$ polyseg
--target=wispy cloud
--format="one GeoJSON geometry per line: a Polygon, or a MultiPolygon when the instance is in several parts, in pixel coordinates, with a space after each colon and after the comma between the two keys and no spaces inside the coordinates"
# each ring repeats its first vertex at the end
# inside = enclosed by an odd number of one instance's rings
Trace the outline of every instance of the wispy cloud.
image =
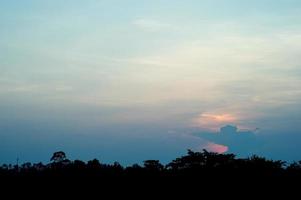
{"type": "Polygon", "coordinates": [[[1,85],[0,86],[0,94],[21,94],[28,93],[26,94],[40,93],[38,94],[51,92],[53,93],[62,92],[69,92],[73,90],[73,87],[69,85],[62,83],[48,82],[50,83],[34,83],[23,81],[25,82],[19,81],[7,81],[5,82],[0,80],[1,85]]]}
{"type": "Polygon", "coordinates": [[[173,29],[174,28],[171,24],[152,19],[141,18],[139,19],[135,19],[132,23],[132,24],[145,31],[155,32],[169,29],[173,29]]]}

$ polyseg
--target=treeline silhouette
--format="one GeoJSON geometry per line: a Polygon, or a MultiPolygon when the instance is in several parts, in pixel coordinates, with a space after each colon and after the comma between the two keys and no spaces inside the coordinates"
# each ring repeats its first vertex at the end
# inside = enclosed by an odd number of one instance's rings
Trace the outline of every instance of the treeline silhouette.
{"type": "Polygon", "coordinates": [[[65,177],[121,177],[169,177],[183,176],[206,177],[222,176],[237,177],[272,177],[295,176],[301,176],[301,161],[290,164],[280,160],[271,160],[261,157],[255,155],[248,158],[236,158],[236,155],[232,154],[220,154],[206,151],[196,152],[188,150],[187,155],[177,158],[166,165],[161,164],[158,160],[147,160],[143,162],[143,165],[135,164],[131,166],[125,167],[117,162],[110,164],[101,163],[100,161],[96,159],[86,162],[79,160],[70,161],[63,151],[55,152],[50,160],[51,162],[47,164],[39,163],[33,164],[29,162],[19,165],[9,165],[5,164],[0,167],[0,177],[7,177],[65,177]]]}
{"type": "Polygon", "coordinates": [[[0,192],[10,191],[9,195],[14,194],[24,196],[25,193],[30,196],[39,192],[43,195],[47,194],[57,198],[58,193],[65,193],[69,199],[71,195],[77,197],[78,194],[90,195],[109,195],[110,198],[128,195],[136,195],[140,199],[139,193],[144,194],[143,198],[149,196],[153,196],[153,199],[158,199],[161,194],[166,194],[168,198],[172,196],[178,197],[181,195],[184,199],[188,199],[193,196],[197,196],[201,197],[205,195],[226,197],[232,198],[234,194],[239,191],[257,198],[259,194],[266,193],[276,195],[278,191],[291,195],[293,190],[299,193],[299,188],[301,177],[301,162],[297,162],[290,164],[280,160],[270,160],[263,157],[255,156],[247,158],[238,158],[233,154],[220,154],[206,151],[198,152],[188,150],[187,154],[181,157],[177,158],[165,165],[156,160],[145,160],[142,165],[136,164],[125,167],[117,162],[110,164],[103,163],[96,159],[86,162],[79,160],[69,160],[64,152],[60,151],[53,154],[48,164],[38,163],[33,164],[28,162],[20,165],[2,165],[0,168],[0,192]],[[289,188],[290,193],[284,192],[289,188]]]}

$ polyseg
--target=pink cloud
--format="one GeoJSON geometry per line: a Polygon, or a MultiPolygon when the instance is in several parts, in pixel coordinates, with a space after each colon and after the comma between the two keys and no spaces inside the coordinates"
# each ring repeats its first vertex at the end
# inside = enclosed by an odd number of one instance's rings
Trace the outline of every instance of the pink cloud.
{"type": "Polygon", "coordinates": [[[229,150],[228,146],[226,146],[218,144],[212,143],[211,142],[207,144],[205,149],[206,149],[211,152],[220,153],[225,153],[229,150]]]}

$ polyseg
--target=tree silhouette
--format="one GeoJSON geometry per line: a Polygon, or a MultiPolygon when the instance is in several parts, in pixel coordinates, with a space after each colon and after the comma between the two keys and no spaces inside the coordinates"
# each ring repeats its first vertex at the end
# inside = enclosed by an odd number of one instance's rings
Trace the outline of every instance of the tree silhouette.
{"type": "Polygon", "coordinates": [[[144,161],[144,168],[148,170],[157,171],[161,171],[165,168],[164,167],[159,161],[160,160],[148,160],[144,161]]]}
{"type": "Polygon", "coordinates": [[[296,162],[286,167],[285,162],[278,160],[270,160],[263,157],[255,156],[247,158],[238,158],[233,154],[220,154],[206,151],[196,152],[188,150],[186,155],[180,157],[175,159],[166,165],[161,164],[159,160],[145,160],[142,166],[135,164],[129,167],[124,168],[120,163],[116,162],[112,164],[102,164],[99,160],[95,159],[85,162],[78,160],[71,161],[66,158],[66,154],[63,151],[55,152],[51,158],[51,163],[45,165],[42,163],[30,164],[32,163],[24,163],[18,168],[11,165],[3,164],[0,168],[0,177],[7,177],[11,179],[15,177],[21,177],[25,179],[41,177],[46,179],[63,180],[79,180],[83,178],[87,181],[90,178],[104,184],[110,180],[115,184],[117,180],[122,180],[125,185],[132,180],[138,183],[145,183],[156,180],[156,184],[166,181],[169,183],[173,180],[179,180],[185,177],[189,177],[183,182],[193,179],[198,181],[209,182],[216,179],[229,180],[234,180],[240,182],[246,180],[276,179],[291,177],[301,178],[301,162],[296,162]]]}
{"type": "Polygon", "coordinates": [[[297,162],[294,162],[287,167],[288,170],[301,170],[301,161],[297,162]]]}
{"type": "Polygon", "coordinates": [[[101,166],[100,162],[98,161],[100,160],[94,159],[90,161],[88,161],[87,166],[88,168],[93,169],[99,169],[101,166]]]}
{"type": "Polygon", "coordinates": [[[55,163],[60,163],[66,160],[66,156],[65,152],[61,151],[60,151],[53,153],[53,155],[50,160],[51,161],[53,161],[55,163]]]}
{"type": "Polygon", "coordinates": [[[170,163],[167,166],[168,169],[177,170],[191,169],[202,168],[205,164],[206,163],[204,154],[200,152],[194,152],[190,150],[188,150],[188,152],[186,156],[183,156],[174,160],[170,163]]]}

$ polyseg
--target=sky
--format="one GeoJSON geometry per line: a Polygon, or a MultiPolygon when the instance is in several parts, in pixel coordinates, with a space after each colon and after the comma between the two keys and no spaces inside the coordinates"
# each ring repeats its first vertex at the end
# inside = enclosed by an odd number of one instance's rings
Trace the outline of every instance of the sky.
{"type": "Polygon", "coordinates": [[[169,0],[23,0],[0,0],[0,163],[14,163],[18,157],[20,161],[47,162],[54,151],[63,150],[72,159],[87,159],[97,158],[105,162],[119,161],[125,165],[149,159],[159,159],[163,162],[167,162],[191,149],[199,151],[205,148],[212,151],[234,153],[240,156],[256,154],[275,159],[301,160],[301,23],[301,0],[169,0]],[[231,128],[226,132],[222,127],[231,128]]]}

